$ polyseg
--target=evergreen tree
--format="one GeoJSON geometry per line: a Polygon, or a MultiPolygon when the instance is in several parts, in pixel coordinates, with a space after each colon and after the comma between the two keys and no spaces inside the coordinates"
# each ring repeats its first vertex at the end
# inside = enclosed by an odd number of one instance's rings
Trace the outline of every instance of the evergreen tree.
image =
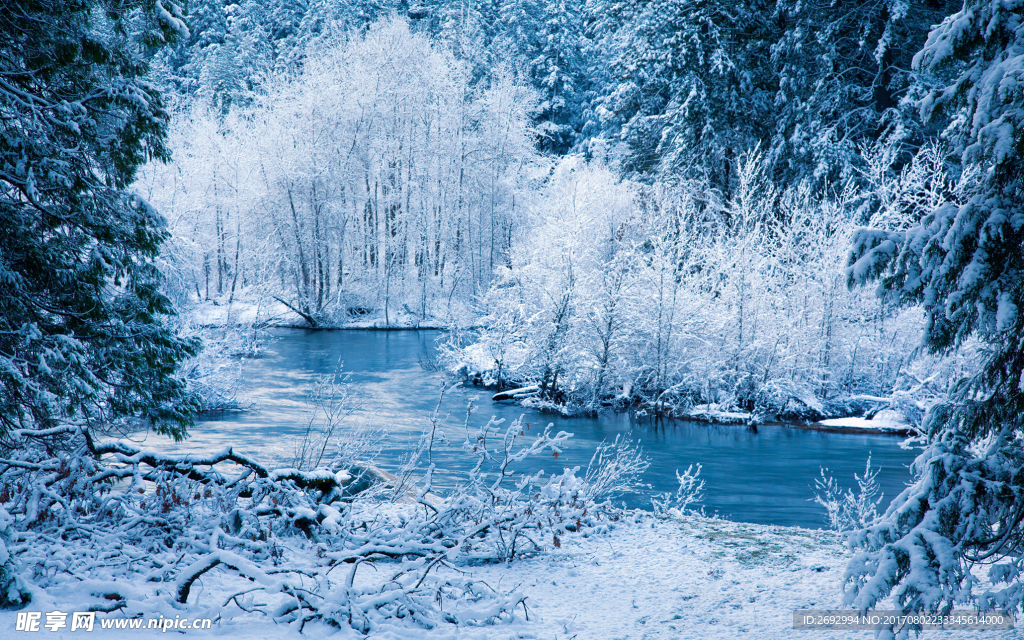
{"type": "Polygon", "coordinates": [[[941,0],[884,0],[872,3],[861,0],[834,0],[826,2],[779,0],[773,18],[780,32],[771,48],[771,59],[778,86],[773,102],[771,154],[783,176],[792,179],[812,175],[822,178],[846,178],[857,161],[858,147],[887,133],[915,144],[920,142],[919,125],[913,113],[912,101],[904,100],[914,89],[910,58],[924,43],[930,28],[948,14],[941,0]]]}
{"type": "Polygon", "coordinates": [[[745,0],[730,4],[700,0],[590,0],[589,11],[593,39],[609,52],[611,75],[604,79],[598,65],[591,66],[590,82],[601,89],[595,115],[602,116],[601,136],[622,141],[629,147],[624,169],[639,174],[703,173],[726,193],[735,179],[733,168],[740,153],[760,145],[778,178],[790,183],[808,177],[824,180],[851,177],[859,161],[859,146],[886,135],[918,145],[924,135],[911,106],[914,89],[911,56],[924,42],[929,29],[946,15],[944,2],[930,0],[865,2],[861,1],[745,0]]]}
{"type": "Polygon", "coordinates": [[[446,45],[456,57],[470,65],[474,84],[480,80],[489,77],[491,69],[508,55],[509,51],[498,51],[500,58],[494,59],[490,46],[495,33],[493,27],[498,21],[498,0],[465,0],[458,2],[451,2],[447,0],[430,0],[421,6],[428,11],[431,17],[425,25],[430,33],[446,45]]]}
{"type": "Polygon", "coordinates": [[[181,438],[190,422],[196,403],[174,374],[180,361],[197,351],[198,343],[178,337],[164,322],[174,309],[160,290],[161,276],[153,262],[167,234],[160,214],[127,190],[139,166],[149,159],[169,159],[163,140],[167,121],[158,92],[144,78],[147,68],[142,54],[188,33],[178,7],[164,0],[3,0],[0,4],[0,436],[5,441],[13,428],[50,428],[69,421],[98,426],[123,417],[142,416],[161,431],[181,438]]]}
{"type": "Polygon", "coordinates": [[[520,66],[526,67],[530,60],[528,52],[541,50],[541,35],[543,15],[543,8],[540,0],[506,0],[498,5],[494,41],[496,45],[509,50],[518,51],[521,59],[517,61],[520,66]]]}
{"type": "Polygon", "coordinates": [[[982,607],[1008,610],[1023,605],[1024,535],[1024,266],[1024,92],[1024,1],[967,0],[962,10],[946,19],[932,32],[914,64],[944,81],[920,103],[925,118],[946,117],[945,136],[960,153],[964,166],[978,170],[973,193],[962,206],[943,204],[905,231],[862,230],[856,237],[848,274],[851,284],[879,278],[881,292],[901,304],[922,304],[927,315],[923,344],[935,352],[952,350],[973,335],[984,344],[981,373],[963,382],[949,401],[932,409],[926,418],[927,444],[914,466],[917,480],[894,501],[881,521],[852,538],[862,550],[849,567],[850,601],[860,609],[874,606],[892,592],[905,610],[945,608],[977,598],[982,607]],[[992,587],[979,594],[971,570],[987,563],[992,587]]]}
{"type": "Polygon", "coordinates": [[[264,18],[262,5],[252,0],[248,0],[240,4],[232,4],[225,8],[227,19],[227,31],[219,44],[212,45],[204,57],[197,95],[207,98],[224,114],[234,105],[248,105],[267,78],[273,65],[273,54],[270,40],[263,26],[264,18]]]}
{"type": "Polygon", "coordinates": [[[537,118],[538,128],[542,135],[540,147],[558,153],[566,153],[574,146],[581,125],[580,114],[586,81],[586,66],[583,54],[586,46],[581,3],[568,0],[552,0],[546,4],[541,15],[543,20],[538,31],[538,47],[532,58],[531,69],[535,87],[541,92],[542,100],[537,118]]]}
{"type": "Polygon", "coordinates": [[[223,0],[200,0],[190,3],[188,12],[189,36],[182,38],[178,38],[168,46],[162,47],[154,53],[151,73],[161,83],[163,90],[182,96],[193,96],[200,92],[202,88],[200,84],[207,61],[225,42],[228,30],[228,19],[223,0]]]}
{"type": "Polygon", "coordinates": [[[728,190],[731,168],[739,154],[769,137],[771,103],[774,90],[768,59],[771,40],[770,6],[761,0],[745,0],[727,5],[713,0],[668,1],[664,0],[595,1],[589,9],[594,20],[595,38],[614,53],[611,82],[605,89],[600,108],[606,123],[607,134],[626,142],[631,152],[623,168],[635,173],[691,171],[705,171],[715,185],[728,190]]]}
{"type": "Polygon", "coordinates": [[[504,52],[514,51],[513,60],[517,69],[529,78],[542,97],[535,119],[540,137],[537,143],[541,149],[563,155],[575,146],[581,130],[584,93],[588,84],[586,52],[588,42],[585,32],[583,3],[578,0],[507,0],[499,4],[491,44],[493,59],[502,60],[504,52]]]}
{"type": "Polygon", "coordinates": [[[184,102],[199,96],[209,101],[220,113],[225,114],[234,106],[249,106],[264,89],[267,81],[273,73],[293,74],[301,71],[306,49],[312,39],[351,29],[363,29],[395,9],[393,0],[273,0],[269,2],[212,0],[200,0],[191,4],[188,17],[192,33],[172,46],[163,48],[154,55],[154,76],[163,87],[173,91],[184,102]]]}

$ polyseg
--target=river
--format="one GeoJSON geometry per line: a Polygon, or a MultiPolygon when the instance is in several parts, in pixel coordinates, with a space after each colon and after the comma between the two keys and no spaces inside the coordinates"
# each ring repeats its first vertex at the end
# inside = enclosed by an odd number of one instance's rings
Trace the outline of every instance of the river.
{"type": "MultiPolygon", "coordinates": [[[[651,463],[642,480],[651,488],[617,499],[630,507],[650,508],[650,494],[675,490],[675,472],[699,462],[706,485],[705,512],[737,521],[818,528],[825,525],[824,510],[813,502],[813,485],[821,467],[827,467],[843,485],[852,485],[854,473],[862,473],[870,453],[885,497],[882,507],[905,487],[915,453],[899,446],[901,438],[891,435],[830,433],[779,426],[761,426],[755,431],[747,427],[642,419],[618,412],[593,418],[567,418],[492,402],[488,390],[449,387],[439,413],[447,418],[444,430],[453,446],[435,446],[434,460],[439,468],[438,483],[451,483],[470,462],[458,445],[466,438],[463,426],[466,404],[477,397],[473,425],[481,424],[493,415],[510,421],[525,413],[533,431],[549,423],[574,435],[557,459],[547,456],[530,462],[523,470],[560,473],[563,468],[579,465],[584,470],[596,446],[619,435],[640,442],[651,463]]],[[[337,371],[339,363],[359,406],[346,420],[346,425],[369,424],[387,430],[375,462],[385,468],[394,468],[415,447],[437,403],[444,374],[420,366],[433,356],[437,331],[315,331],[280,329],[270,332],[273,339],[262,358],[242,361],[241,395],[255,403],[255,410],[202,416],[187,441],[175,446],[181,452],[206,452],[229,445],[270,465],[288,466],[306,424],[307,396],[316,376],[337,371]]]]}

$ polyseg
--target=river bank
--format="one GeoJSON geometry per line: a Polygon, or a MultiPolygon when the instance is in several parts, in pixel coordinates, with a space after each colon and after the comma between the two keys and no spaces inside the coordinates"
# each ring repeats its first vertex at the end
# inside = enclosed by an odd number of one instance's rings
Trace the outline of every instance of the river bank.
{"type": "MultiPolygon", "coordinates": [[[[655,406],[639,397],[619,398],[605,404],[604,411],[632,412],[639,417],[651,416],[721,425],[772,425],[837,433],[885,434],[906,437],[918,433],[913,420],[891,408],[892,399],[858,394],[822,402],[812,398],[791,398],[783,408],[757,407],[750,411],[735,407],[713,403],[690,405],[663,401],[655,406]]],[[[266,328],[317,331],[363,330],[372,331],[445,331],[450,321],[434,317],[424,318],[403,310],[397,311],[389,324],[376,312],[361,314],[343,314],[332,323],[324,321],[312,326],[298,312],[283,302],[273,299],[268,302],[255,303],[241,300],[230,302],[208,301],[194,307],[188,313],[194,323],[207,328],[226,328],[258,324],[266,328]]],[[[469,362],[447,367],[449,373],[466,385],[493,393],[492,400],[513,403],[542,413],[574,416],[594,414],[594,410],[564,401],[560,403],[538,397],[539,387],[529,381],[506,381],[499,385],[490,380],[488,371],[472,369],[469,362]]]]}
{"type": "MultiPolygon", "coordinates": [[[[785,414],[771,413],[763,409],[751,412],[716,404],[700,404],[687,407],[668,404],[655,408],[637,398],[611,405],[609,409],[615,411],[630,411],[641,417],[653,416],[660,418],[698,422],[719,425],[733,425],[748,426],[755,429],[762,424],[837,433],[861,433],[886,434],[906,437],[918,434],[919,430],[897,411],[885,408],[892,402],[885,398],[871,398],[866,402],[863,397],[853,397],[834,404],[842,410],[834,410],[827,414],[822,413],[823,407],[785,414]]],[[[534,384],[501,390],[492,395],[492,401],[516,404],[543,412],[565,415],[595,413],[592,409],[574,409],[569,406],[542,400],[539,396],[540,387],[534,384]]],[[[456,370],[456,374],[462,374],[464,382],[477,387],[488,388],[481,381],[481,376],[466,374],[465,370],[456,370]]]]}
{"type": "Polygon", "coordinates": [[[274,298],[256,301],[244,296],[238,299],[226,300],[211,300],[191,304],[186,313],[194,325],[206,328],[227,328],[235,326],[258,325],[262,327],[310,330],[336,330],[353,329],[395,331],[408,330],[443,330],[447,324],[443,318],[431,316],[424,317],[404,309],[395,310],[387,319],[378,311],[356,308],[313,321],[286,303],[274,298]]]}

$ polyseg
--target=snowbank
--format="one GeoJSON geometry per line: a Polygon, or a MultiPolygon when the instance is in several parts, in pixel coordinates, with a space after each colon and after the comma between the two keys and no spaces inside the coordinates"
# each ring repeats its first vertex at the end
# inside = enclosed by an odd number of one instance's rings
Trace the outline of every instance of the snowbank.
{"type": "Polygon", "coordinates": [[[747,424],[751,421],[752,415],[747,412],[743,412],[722,410],[717,404],[706,404],[704,405],[696,405],[690,411],[679,414],[679,418],[711,423],[716,424],[747,424]]]}
{"type": "Polygon", "coordinates": [[[876,433],[882,432],[887,433],[909,434],[913,427],[908,424],[900,413],[890,410],[881,410],[871,418],[863,417],[851,417],[820,420],[817,424],[827,429],[840,429],[863,430],[876,433]]]}

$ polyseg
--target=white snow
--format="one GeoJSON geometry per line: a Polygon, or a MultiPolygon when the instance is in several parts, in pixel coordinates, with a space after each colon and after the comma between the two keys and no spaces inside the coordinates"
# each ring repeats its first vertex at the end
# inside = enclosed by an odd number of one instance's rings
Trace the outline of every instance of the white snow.
{"type": "MultiPolygon", "coordinates": [[[[477,639],[530,638],[561,639],[640,638],[763,639],[804,637],[791,629],[794,608],[841,608],[841,577],[849,555],[838,533],[737,523],[694,516],[662,520],[640,513],[628,515],[607,533],[588,537],[568,535],[550,553],[505,565],[463,566],[458,569],[500,591],[518,591],[526,595],[526,613],[520,605],[513,621],[485,627],[459,627],[444,625],[428,630],[411,626],[392,626],[374,638],[477,639]]],[[[258,639],[291,637],[364,637],[351,630],[307,625],[303,636],[293,629],[243,611],[224,600],[238,589],[238,574],[216,568],[203,575],[193,587],[189,605],[170,605],[167,584],[152,582],[103,584],[129,600],[125,611],[143,611],[145,616],[222,617],[209,631],[189,630],[188,636],[258,639]]],[[[97,588],[97,584],[67,580],[35,591],[29,611],[76,611],[97,588]]],[[[815,640],[860,640],[874,637],[872,632],[813,632],[815,640]]],[[[958,633],[955,638],[1001,640],[1014,637],[1013,631],[958,633]]],[[[94,636],[125,635],[123,630],[100,630],[99,617],[123,617],[125,613],[99,613],[94,636]]],[[[0,612],[0,635],[14,629],[15,612],[0,612]]],[[[951,638],[950,633],[924,632],[923,638],[951,638]]],[[[389,573],[366,570],[359,577],[389,573]]]]}
{"type": "Polygon", "coordinates": [[[881,430],[903,430],[910,429],[911,425],[907,423],[900,413],[890,410],[881,410],[873,418],[857,417],[840,418],[821,420],[818,424],[828,427],[857,428],[881,430]]]}
{"type": "Polygon", "coordinates": [[[513,400],[520,400],[538,395],[540,391],[539,385],[532,385],[530,386],[512,389],[497,393],[492,396],[492,401],[513,400]]]}
{"type": "Polygon", "coordinates": [[[751,418],[751,414],[746,412],[726,411],[719,408],[717,404],[694,405],[693,409],[684,416],[693,419],[707,421],[714,423],[721,423],[728,424],[749,422],[751,418]]]}
{"type": "MultiPolygon", "coordinates": [[[[739,523],[696,516],[666,519],[631,513],[604,535],[567,536],[548,554],[511,563],[460,567],[473,581],[482,581],[496,589],[525,593],[526,611],[519,607],[513,622],[478,628],[443,626],[431,630],[395,626],[374,638],[558,638],[637,638],[763,639],[804,637],[792,629],[794,608],[841,608],[841,579],[849,556],[841,537],[829,531],[739,523]]],[[[118,617],[139,610],[147,616],[222,617],[210,631],[189,631],[188,636],[250,639],[300,637],[295,629],[273,624],[260,615],[247,613],[224,599],[238,590],[238,574],[214,568],[197,581],[189,605],[169,605],[167,584],[139,581],[137,585],[98,585],[129,600],[125,612],[97,613],[99,617],[118,617]]],[[[35,590],[35,599],[27,611],[78,611],[98,584],[70,580],[35,590]]],[[[365,638],[348,629],[339,630],[306,625],[305,637],[365,638]]],[[[856,640],[872,638],[872,632],[813,632],[815,640],[856,640]]],[[[1016,637],[1013,631],[957,633],[956,639],[981,638],[999,640],[1016,637]]],[[[14,611],[0,611],[0,631],[14,630],[14,611]]],[[[125,635],[123,630],[100,630],[98,619],[93,634],[99,637],[125,635]]],[[[952,638],[949,633],[925,632],[924,638],[952,638]]],[[[364,570],[370,581],[377,571],[364,570]]]]}
{"type": "MultiPolygon", "coordinates": [[[[275,300],[261,300],[259,294],[249,290],[243,290],[230,303],[223,299],[216,301],[192,301],[188,314],[190,321],[199,326],[216,327],[244,326],[265,323],[269,326],[288,327],[307,327],[305,319],[284,304],[275,300]]],[[[401,310],[391,314],[390,323],[385,323],[383,313],[375,312],[359,318],[335,314],[337,317],[322,318],[322,327],[358,329],[399,328],[436,329],[445,325],[444,319],[431,316],[424,318],[401,310]]]]}

